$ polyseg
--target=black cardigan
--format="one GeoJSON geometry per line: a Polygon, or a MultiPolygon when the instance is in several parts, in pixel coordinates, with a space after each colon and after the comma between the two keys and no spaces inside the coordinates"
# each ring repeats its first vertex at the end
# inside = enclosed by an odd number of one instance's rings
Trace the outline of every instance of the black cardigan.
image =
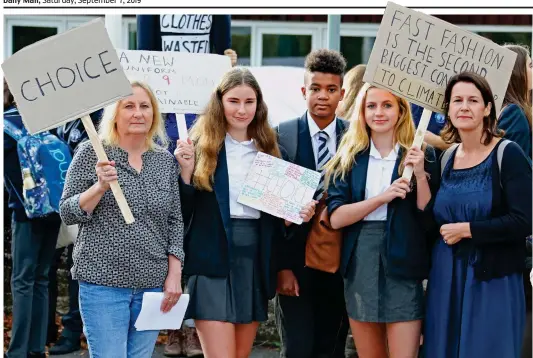
{"type": "MultiPolygon", "coordinates": [[[[525,238],[532,233],[532,172],[531,163],[517,143],[511,142],[506,147],[503,154],[501,166],[501,186],[500,182],[500,172],[496,158],[498,148],[493,149],[492,174],[492,201],[491,218],[486,220],[471,222],[470,226],[473,243],[479,254],[478,259],[474,265],[474,275],[476,279],[485,281],[523,271],[525,260],[525,238]]],[[[497,143],[498,147],[502,142],[497,143]]]]}
{"type": "MultiPolygon", "coordinates": [[[[184,241],[185,259],[183,272],[184,276],[199,275],[214,277],[228,277],[233,252],[231,244],[232,224],[230,215],[229,192],[229,180],[225,144],[219,152],[217,165],[214,176],[213,191],[197,190],[194,186],[185,184],[180,177],[179,181],[183,218],[187,228],[184,241]]],[[[261,285],[269,299],[274,297],[278,270],[276,260],[279,255],[280,242],[283,238],[284,230],[283,220],[261,211],[261,216],[258,220],[260,228],[259,257],[261,285]]]]}

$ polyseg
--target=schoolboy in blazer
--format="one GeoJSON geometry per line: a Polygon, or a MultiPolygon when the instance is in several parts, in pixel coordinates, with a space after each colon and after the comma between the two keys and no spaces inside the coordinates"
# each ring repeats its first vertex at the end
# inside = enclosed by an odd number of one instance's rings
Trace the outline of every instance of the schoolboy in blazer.
{"type": "MultiPolygon", "coordinates": [[[[289,358],[336,357],[344,357],[344,352],[348,327],[343,291],[343,282],[340,273],[332,274],[305,267],[305,245],[312,224],[308,223],[300,225],[292,225],[287,228],[287,240],[283,241],[278,264],[278,294],[276,300],[276,320],[282,345],[281,356],[289,358]]],[[[324,147],[320,147],[320,137],[325,132],[328,151],[332,156],[349,124],[335,117],[335,110],[343,96],[342,81],[346,66],[345,60],[339,52],[324,49],[311,52],[307,57],[305,65],[305,82],[302,93],[307,102],[308,111],[300,117],[281,124],[277,130],[282,153],[287,150],[282,144],[297,139],[297,146],[294,158],[288,158],[294,163],[312,170],[318,170],[319,154],[323,154],[324,147]]]]}

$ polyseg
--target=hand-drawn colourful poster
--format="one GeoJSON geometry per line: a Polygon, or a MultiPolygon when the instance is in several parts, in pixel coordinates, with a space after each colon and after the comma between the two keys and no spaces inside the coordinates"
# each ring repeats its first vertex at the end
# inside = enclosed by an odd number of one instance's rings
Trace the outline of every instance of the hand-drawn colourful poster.
{"type": "Polygon", "coordinates": [[[298,224],[302,224],[302,219],[299,214],[302,208],[313,199],[313,196],[318,186],[320,178],[320,173],[308,169],[288,162],[264,153],[259,152],[254,161],[245,181],[238,199],[239,203],[246,205],[292,222],[298,224]]]}

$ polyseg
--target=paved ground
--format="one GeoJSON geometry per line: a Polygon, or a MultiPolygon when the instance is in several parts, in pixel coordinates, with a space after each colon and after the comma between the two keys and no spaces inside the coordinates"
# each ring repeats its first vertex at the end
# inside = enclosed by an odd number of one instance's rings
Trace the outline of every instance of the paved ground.
{"type": "MultiPolygon", "coordinates": [[[[279,351],[273,349],[261,347],[255,347],[249,358],[279,358],[279,351]]],[[[88,351],[82,350],[67,355],[53,356],[49,357],[68,358],[89,358],[88,351]]],[[[157,345],[154,353],[151,358],[161,358],[166,357],[163,355],[164,345],[157,345]]]]}

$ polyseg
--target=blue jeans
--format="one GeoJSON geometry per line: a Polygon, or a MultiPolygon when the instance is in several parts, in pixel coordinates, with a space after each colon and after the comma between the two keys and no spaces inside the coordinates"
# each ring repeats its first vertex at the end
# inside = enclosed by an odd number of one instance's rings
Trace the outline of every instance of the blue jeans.
{"type": "Polygon", "coordinates": [[[91,358],[148,358],[152,356],[159,331],[136,331],[135,323],[141,310],[143,294],[145,292],[162,292],[162,288],[138,289],[120,288],[97,285],[83,281],[79,281],[79,299],[80,311],[84,326],[84,331],[87,341],[91,358]]]}
{"type": "Polygon", "coordinates": [[[46,340],[48,311],[48,272],[54,256],[57,239],[61,222],[57,214],[47,218],[40,218],[27,221],[18,221],[12,220],[12,270],[11,285],[13,300],[13,312],[12,335],[7,353],[8,358],[27,358],[28,352],[39,353],[44,353],[46,340]]]}

